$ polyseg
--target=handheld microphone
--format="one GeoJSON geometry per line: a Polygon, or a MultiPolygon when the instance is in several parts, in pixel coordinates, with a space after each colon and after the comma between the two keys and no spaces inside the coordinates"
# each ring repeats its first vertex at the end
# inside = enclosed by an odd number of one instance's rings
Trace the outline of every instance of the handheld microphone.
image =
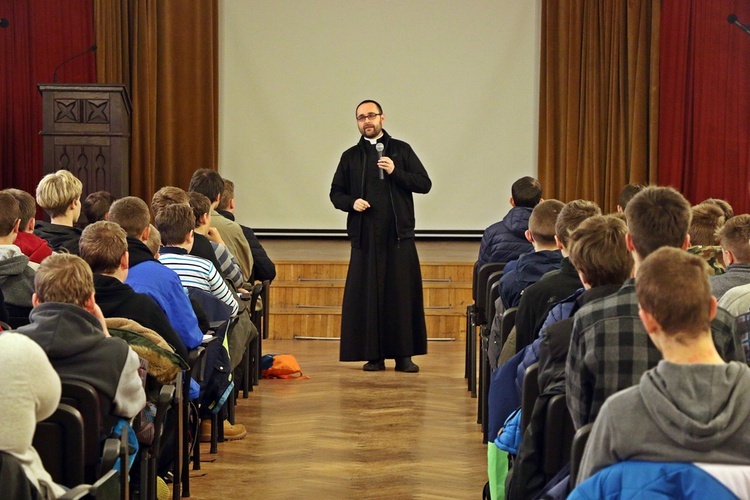
{"type": "Polygon", "coordinates": [[[57,84],[57,73],[60,68],[64,65],[69,62],[90,52],[96,51],[98,47],[95,44],[85,51],[78,54],[64,61],[57,66],[54,71],[53,76],[53,82],[57,84]]]}
{"type": "MultiPolygon", "coordinates": [[[[378,155],[378,161],[382,158],[385,146],[381,143],[377,143],[375,147],[376,150],[378,155]]],[[[379,176],[380,180],[384,180],[384,173],[383,169],[379,168],[379,176]]]]}
{"type": "Polygon", "coordinates": [[[750,26],[744,24],[740,22],[735,14],[730,14],[727,19],[727,21],[731,24],[737,25],[742,30],[749,35],[750,35],[750,26]]]}

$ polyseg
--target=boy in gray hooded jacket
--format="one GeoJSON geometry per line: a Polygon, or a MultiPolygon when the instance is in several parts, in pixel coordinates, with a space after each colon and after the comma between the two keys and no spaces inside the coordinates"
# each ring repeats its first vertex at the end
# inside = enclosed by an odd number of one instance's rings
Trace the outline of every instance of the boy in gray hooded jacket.
{"type": "Polygon", "coordinates": [[[710,290],[707,264],[703,260],[680,249],[666,247],[658,250],[645,259],[639,269],[635,286],[640,308],[639,315],[652,341],[664,357],[656,367],[645,372],[638,385],[615,394],[606,400],[594,424],[577,478],[580,483],[601,469],[621,461],[632,460],[659,462],[696,462],[750,466],[750,418],[750,371],[746,364],[734,361],[727,363],[720,357],[712,339],[710,324],[716,314],[717,303],[710,290]]]}

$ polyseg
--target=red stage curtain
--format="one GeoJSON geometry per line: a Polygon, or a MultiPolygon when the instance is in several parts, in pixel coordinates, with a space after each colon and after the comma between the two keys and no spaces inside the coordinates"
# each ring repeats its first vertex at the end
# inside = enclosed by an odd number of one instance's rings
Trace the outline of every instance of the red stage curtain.
{"type": "Polygon", "coordinates": [[[726,21],[729,14],[736,14],[743,23],[750,24],[750,3],[746,0],[663,0],[660,29],[660,69],[659,184],[672,186],[679,190],[694,204],[710,197],[723,198],[732,204],[736,213],[748,212],[750,208],[750,187],[748,183],[750,171],[750,36],[726,21]]]}
{"type": "MultiPolygon", "coordinates": [[[[10,24],[6,29],[0,29],[0,188],[17,187],[33,194],[42,174],[42,142],[39,134],[42,122],[41,97],[37,90],[37,83],[52,82],[55,67],[66,59],[91,47],[95,42],[93,15],[93,4],[91,0],[0,0],[0,17],[7,18],[10,24]]],[[[63,66],[58,72],[58,83],[96,83],[96,66],[94,54],[88,54],[63,66]]]]}

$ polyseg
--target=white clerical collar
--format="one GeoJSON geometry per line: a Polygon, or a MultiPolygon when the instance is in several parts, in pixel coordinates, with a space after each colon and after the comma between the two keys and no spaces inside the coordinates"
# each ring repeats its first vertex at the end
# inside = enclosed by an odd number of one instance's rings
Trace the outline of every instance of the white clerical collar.
{"type": "Polygon", "coordinates": [[[383,137],[383,133],[381,131],[381,134],[377,137],[373,139],[365,137],[364,136],[365,140],[366,140],[370,142],[370,144],[374,145],[379,141],[377,140],[383,137]]]}

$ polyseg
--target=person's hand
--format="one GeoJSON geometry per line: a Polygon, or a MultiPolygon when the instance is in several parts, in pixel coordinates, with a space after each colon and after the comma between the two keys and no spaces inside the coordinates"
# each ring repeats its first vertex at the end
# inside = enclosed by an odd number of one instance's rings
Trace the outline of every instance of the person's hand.
{"type": "Polygon", "coordinates": [[[362,212],[369,208],[370,208],[370,204],[365,200],[361,198],[360,198],[354,201],[353,208],[355,211],[362,212]]]}
{"type": "Polygon", "coordinates": [[[382,169],[389,175],[392,174],[395,168],[393,161],[389,158],[384,156],[378,160],[377,166],[382,169]]]}
{"type": "Polygon", "coordinates": [[[206,237],[211,241],[220,244],[225,245],[218,230],[214,227],[209,227],[208,232],[207,230],[206,237]]]}

